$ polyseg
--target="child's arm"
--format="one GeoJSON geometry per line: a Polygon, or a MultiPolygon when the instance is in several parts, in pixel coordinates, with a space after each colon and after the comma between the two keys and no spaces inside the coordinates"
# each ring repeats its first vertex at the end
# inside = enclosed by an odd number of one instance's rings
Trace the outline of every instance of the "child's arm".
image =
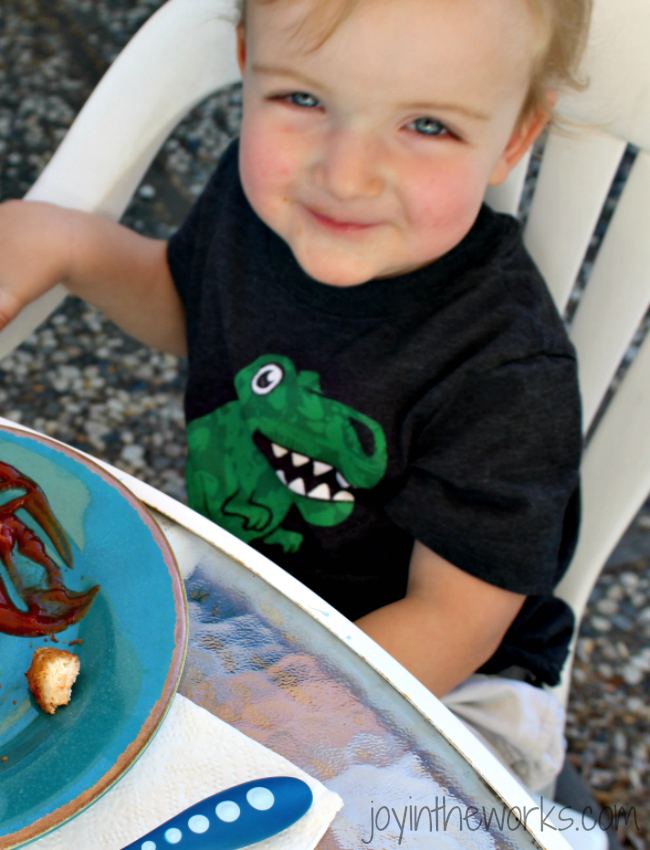
{"type": "Polygon", "coordinates": [[[18,314],[22,308],[61,281],[71,292],[96,306],[128,333],[144,343],[174,354],[185,355],[184,312],[167,264],[166,242],[145,238],[122,226],[92,215],[38,202],[10,201],[0,205],[0,329],[18,314]]]}
{"type": "Polygon", "coordinates": [[[473,673],[492,656],[524,602],[525,596],[495,587],[457,568],[437,555],[421,543],[416,541],[411,559],[407,594],[404,598],[372,612],[359,619],[356,624],[399,661],[435,695],[441,697],[473,673]]]}

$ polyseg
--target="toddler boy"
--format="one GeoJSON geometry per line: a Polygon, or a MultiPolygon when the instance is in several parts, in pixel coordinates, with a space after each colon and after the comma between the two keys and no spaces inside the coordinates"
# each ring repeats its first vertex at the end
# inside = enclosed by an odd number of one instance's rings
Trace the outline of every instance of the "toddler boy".
{"type": "Polygon", "coordinates": [[[502,182],[544,127],[558,86],[571,83],[589,12],[587,0],[254,0],[243,11],[237,39],[245,95],[242,130],[187,220],[167,246],[96,218],[44,204],[11,202],[0,210],[0,325],[58,280],[102,309],[136,339],[190,358],[186,406],[189,452],[187,481],[191,505],[270,556],[354,620],[435,693],[442,696],[477,670],[496,672],[515,666],[536,683],[557,681],[573,626],[570,611],[551,594],[570,558],[577,532],[580,413],[575,358],[549,294],[522,246],[517,222],[481,206],[486,186],[502,182]]]}

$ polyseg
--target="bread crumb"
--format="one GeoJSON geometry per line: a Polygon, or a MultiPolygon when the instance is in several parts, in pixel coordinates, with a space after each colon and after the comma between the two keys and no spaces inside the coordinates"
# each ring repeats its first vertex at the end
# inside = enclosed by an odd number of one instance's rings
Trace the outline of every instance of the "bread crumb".
{"type": "Polygon", "coordinates": [[[6,762],[8,759],[8,757],[2,757],[1,761],[6,762]]]}
{"type": "Polygon", "coordinates": [[[39,647],[35,650],[30,668],[26,675],[31,690],[40,707],[47,713],[54,714],[57,707],[68,704],[71,698],[71,688],[78,675],[80,668],[80,663],[77,656],[67,651],[49,647],[39,647]]]}
{"type": "Polygon", "coordinates": [[[68,645],[71,646],[76,644],[81,645],[83,644],[83,639],[78,639],[70,641],[68,645]]]}

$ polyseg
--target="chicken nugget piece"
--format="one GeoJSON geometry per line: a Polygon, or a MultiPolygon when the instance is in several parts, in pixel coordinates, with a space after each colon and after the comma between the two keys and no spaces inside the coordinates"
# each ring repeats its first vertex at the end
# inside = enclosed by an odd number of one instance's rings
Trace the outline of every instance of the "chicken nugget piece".
{"type": "Polygon", "coordinates": [[[48,714],[54,714],[57,707],[68,704],[71,698],[71,690],[80,670],[80,660],[74,653],[59,649],[47,647],[40,647],[35,650],[30,668],[26,674],[29,686],[40,707],[48,714]]]}

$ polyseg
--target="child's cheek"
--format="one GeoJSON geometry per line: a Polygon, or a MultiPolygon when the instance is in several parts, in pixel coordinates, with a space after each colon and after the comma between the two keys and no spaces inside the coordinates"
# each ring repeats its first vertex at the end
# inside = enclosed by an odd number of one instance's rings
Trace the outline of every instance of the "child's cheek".
{"type": "Polygon", "coordinates": [[[273,223],[266,220],[269,216],[277,213],[286,202],[291,186],[294,173],[295,161],[281,138],[272,133],[254,132],[254,127],[243,128],[240,143],[240,174],[246,196],[258,215],[273,227],[273,223]],[[247,129],[252,132],[243,132],[247,129]]]}
{"type": "Polygon", "coordinates": [[[413,185],[412,210],[422,237],[426,238],[427,231],[434,232],[450,244],[444,247],[449,250],[463,238],[471,228],[480,210],[485,188],[481,179],[471,169],[459,165],[442,170],[428,180],[413,185]]]}

